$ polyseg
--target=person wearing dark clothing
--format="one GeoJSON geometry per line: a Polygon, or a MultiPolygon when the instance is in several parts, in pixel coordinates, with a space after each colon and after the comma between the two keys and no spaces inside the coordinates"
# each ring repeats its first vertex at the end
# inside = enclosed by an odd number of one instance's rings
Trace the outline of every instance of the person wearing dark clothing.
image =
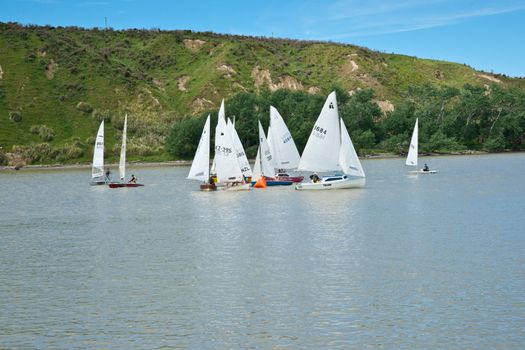
{"type": "Polygon", "coordinates": [[[133,183],[134,185],[137,181],[137,177],[136,179],[135,174],[134,176],[132,173],[131,178],[128,183],[133,183]]]}
{"type": "Polygon", "coordinates": [[[428,172],[429,170],[429,168],[427,164],[425,162],[424,166],[423,171],[428,172]]]}
{"type": "Polygon", "coordinates": [[[315,174],[310,175],[310,179],[311,179],[313,183],[316,183],[320,181],[320,179],[318,175],[316,174],[318,173],[313,173],[315,174]]]}
{"type": "Polygon", "coordinates": [[[111,173],[109,169],[107,169],[105,173],[105,181],[109,182],[110,181],[110,177],[111,173]]]}

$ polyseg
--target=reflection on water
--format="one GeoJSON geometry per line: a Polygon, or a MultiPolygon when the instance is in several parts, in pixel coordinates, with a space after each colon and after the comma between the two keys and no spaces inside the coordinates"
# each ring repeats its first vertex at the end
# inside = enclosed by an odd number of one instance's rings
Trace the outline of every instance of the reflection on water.
{"type": "Polygon", "coordinates": [[[366,189],[331,191],[296,191],[291,187],[235,192],[206,193],[198,191],[199,183],[184,180],[189,168],[141,168],[133,171],[147,186],[133,189],[111,189],[101,186],[88,186],[89,170],[0,172],[0,187],[3,197],[0,206],[0,348],[319,348],[426,349],[431,348],[522,349],[525,310],[524,237],[525,211],[521,195],[524,191],[525,155],[518,155],[428,158],[426,162],[440,174],[410,177],[402,159],[363,161],[368,176],[366,189]]]}

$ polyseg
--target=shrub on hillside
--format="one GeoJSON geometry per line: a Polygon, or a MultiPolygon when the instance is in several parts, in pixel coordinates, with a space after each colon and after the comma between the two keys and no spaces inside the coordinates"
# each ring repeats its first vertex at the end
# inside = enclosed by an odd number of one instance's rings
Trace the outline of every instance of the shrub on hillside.
{"type": "Polygon", "coordinates": [[[13,111],[9,112],[9,119],[13,122],[17,123],[21,122],[22,118],[22,116],[20,112],[16,111],[13,111]]]}
{"type": "Polygon", "coordinates": [[[103,120],[107,123],[111,122],[111,116],[109,111],[107,110],[102,110],[94,109],[92,113],[92,118],[97,121],[100,122],[103,120]]]}
{"type": "Polygon", "coordinates": [[[127,150],[128,154],[138,156],[149,156],[154,154],[155,153],[152,147],[149,146],[144,144],[132,144],[128,145],[127,150]]]}
{"type": "Polygon", "coordinates": [[[76,107],[79,110],[85,113],[91,113],[93,110],[93,108],[89,103],[85,102],[79,102],[76,107]]]}
{"type": "Polygon", "coordinates": [[[19,145],[14,145],[12,148],[12,152],[19,155],[29,164],[33,164],[44,161],[50,154],[52,150],[48,143],[39,143],[41,144],[19,145]]]}
{"type": "Polygon", "coordinates": [[[6,153],[0,152],[0,165],[4,166],[7,165],[8,165],[8,159],[6,155],[4,154],[6,153]]]}
{"type": "Polygon", "coordinates": [[[40,130],[40,125],[34,125],[30,127],[30,132],[35,135],[38,135],[40,130]]]}
{"type": "Polygon", "coordinates": [[[53,129],[44,125],[35,125],[31,126],[30,131],[31,133],[37,135],[44,141],[50,141],[54,139],[55,134],[53,129]]]}
{"type": "Polygon", "coordinates": [[[77,142],[73,142],[59,147],[54,148],[50,156],[54,158],[54,160],[61,162],[67,161],[69,160],[81,158],[84,154],[84,150],[81,144],[77,142]]]}

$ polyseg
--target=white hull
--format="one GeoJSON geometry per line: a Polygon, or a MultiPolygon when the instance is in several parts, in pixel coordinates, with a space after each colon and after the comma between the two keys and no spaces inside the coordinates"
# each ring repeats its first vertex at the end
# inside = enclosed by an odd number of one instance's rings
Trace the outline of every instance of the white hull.
{"type": "Polygon", "coordinates": [[[439,172],[436,170],[432,170],[426,171],[422,170],[419,170],[415,171],[410,171],[409,174],[434,174],[439,172]]]}
{"type": "Polygon", "coordinates": [[[306,182],[298,184],[295,187],[296,190],[320,190],[341,189],[358,188],[362,188],[365,186],[366,180],[365,178],[350,178],[348,177],[336,180],[330,181],[325,181],[331,177],[326,177],[317,182],[306,182]]]}
{"type": "Polygon", "coordinates": [[[239,191],[250,190],[250,183],[217,183],[216,186],[217,186],[217,190],[230,191],[239,191]]]}

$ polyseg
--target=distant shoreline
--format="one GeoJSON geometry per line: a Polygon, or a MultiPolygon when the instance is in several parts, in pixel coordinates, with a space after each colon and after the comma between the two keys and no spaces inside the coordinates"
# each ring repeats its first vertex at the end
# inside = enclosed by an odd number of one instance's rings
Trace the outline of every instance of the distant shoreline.
{"type": "MultiPolygon", "coordinates": [[[[50,164],[48,165],[40,164],[37,165],[25,165],[19,168],[20,169],[15,169],[15,166],[1,166],[0,171],[19,170],[19,171],[28,170],[60,170],[83,169],[90,169],[92,164],[50,164]]],[[[170,166],[187,166],[191,165],[192,161],[182,160],[178,160],[176,161],[152,162],[133,162],[127,163],[126,167],[153,167],[170,166]]],[[[118,163],[111,163],[104,166],[111,169],[118,169],[118,163]]]]}
{"type": "MultiPolygon", "coordinates": [[[[5,171],[17,170],[21,171],[26,170],[63,170],[86,169],[91,168],[91,164],[50,164],[46,165],[26,165],[15,170],[15,166],[0,166],[0,172],[5,171]]],[[[151,167],[174,166],[190,166],[192,162],[191,160],[177,160],[173,161],[153,162],[131,162],[126,165],[130,167],[151,167]]],[[[520,153],[522,152],[496,152],[494,153],[482,151],[474,151],[470,150],[466,151],[445,153],[431,153],[419,154],[423,157],[430,156],[453,156],[474,155],[497,154],[520,153]]],[[[367,155],[359,158],[363,160],[370,159],[378,159],[401,158],[405,157],[405,155],[400,155],[392,153],[377,153],[375,154],[367,155]]],[[[118,168],[118,163],[105,164],[105,167],[112,169],[118,168]]],[[[252,158],[250,162],[254,161],[252,158]]]]}

